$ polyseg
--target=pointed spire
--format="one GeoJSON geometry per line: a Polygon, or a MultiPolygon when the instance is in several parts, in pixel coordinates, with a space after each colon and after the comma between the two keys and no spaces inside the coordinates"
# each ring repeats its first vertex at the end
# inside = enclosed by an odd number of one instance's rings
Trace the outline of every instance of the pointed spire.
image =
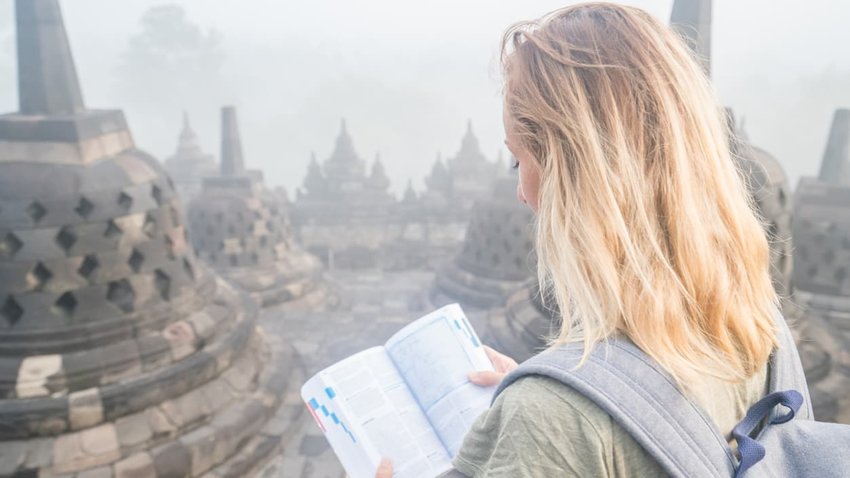
{"type": "Polygon", "coordinates": [[[328,160],[330,164],[334,164],[333,169],[341,169],[362,168],[361,163],[354,148],[352,139],[347,130],[346,120],[343,118],[340,122],[340,130],[336,140],[334,150],[328,160]]]}
{"type": "MultiPolygon", "coordinates": [[[[481,152],[478,140],[473,131],[471,118],[470,120],[468,120],[466,132],[462,140],[461,147],[454,159],[449,161],[451,163],[465,163],[470,165],[485,162],[486,159],[481,152]]],[[[452,168],[450,163],[450,168],[452,168]]]]}
{"type": "Polygon", "coordinates": [[[179,137],[178,152],[198,151],[200,150],[197,139],[197,135],[191,127],[189,119],[188,113],[185,109],[183,112],[183,126],[179,137]]]}
{"type": "Polygon", "coordinates": [[[829,183],[850,186],[850,109],[839,109],[835,111],[819,175],[821,181],[829,183]]]}
{"type": "Polygon", "coordinates": [[[674,0],[670,22],[674,29],[684,36],[689,46],[700,59],[706,74],[711,75],[711,39],[712,17],[712,0],[674,0]]]}
{"type": "Polygon", "coordinates": [[[58,0],[16,0],[16,9],[19,103],[21,113],[28,115],[71,115],[85,110],[81,91],[58,0]]]}
{"type": "Polygon", "coordinates": [[[375,158],[372,169],[372,176],[377,176],[375,175],[384,176],[384,169],[379,152],[376,152],[375,158]]]}
{"type": "Polygon", "coordinates": [[[245,172],[245,168],[240,136],[236,115],[236,109],[232,106],[222,107],[221,157],[221,174],[224,176],[240,176],[245,172]]]}
{"type": "Polygon", "coordinates": [[[415,203],[417,200],[417,195],[412,185],[412,180],[409,178],[406,189],[403,196],[402,202],[407,203],[415,203]]]}
{"type": "Polygon", "coordinates": [[[385,173],[383,165],[380,158],[380,153],[377,153],[372,167],[370,179],[370,183],[375,189],[384,190],[390,186],[390,182],[385,173]]]}
{"type": "Polygon", "coordinates": [[[176,156],[181,157],[197,157],[204,154],[198,141],[198,137],[189,122],[189,113],[184,110],[183,113],[183,128],[180,132],[180,136],[177,142],[177,152],[176,156]]]}

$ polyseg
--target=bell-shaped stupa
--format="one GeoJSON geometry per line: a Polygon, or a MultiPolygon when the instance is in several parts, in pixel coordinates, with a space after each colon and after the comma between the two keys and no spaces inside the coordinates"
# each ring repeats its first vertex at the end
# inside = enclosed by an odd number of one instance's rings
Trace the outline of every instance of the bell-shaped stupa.
{"type": "Polygon", "coordinates": [[[20,112],[0,116],[0,476],[28,477],[43,476],[105,477],[134,476],[250,476],[281,447],[282,429],[268,425],[278,410],[293,367],[290,349],[265,337],[256,327],[257,306],[197,261],[188,242],[179,200],[172,184],[156,159],[136,148],[121,110],[90,110],[85,108],[57,0],[16,0],[20,112]]]}
{"type": "Polygon", "coordinates": [[[304,299],[311,307],[320,305],[327,296],[322,276],[322,267],[319,260],[303,251],[295,242],[287,213],[283,208],[279,197],[265,188],[260,172],[246,170],[236,112],[233,107],[224,107],[222,113],[221,176],[204,179],[202,194],[191,202],[188,209],[189,224],[192,232],[192,240],[199,257],[244,291],[251,293],[265,305],[304,299]]]}

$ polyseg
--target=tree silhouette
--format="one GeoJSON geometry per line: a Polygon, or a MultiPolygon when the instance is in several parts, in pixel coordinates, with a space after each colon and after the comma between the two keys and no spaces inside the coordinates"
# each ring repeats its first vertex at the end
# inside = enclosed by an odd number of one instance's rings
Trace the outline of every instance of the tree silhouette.
{"type": "Polygon", "coordinates": [[[123,54],[117,72],[117,86],[119,96],[148,110],[156,110],[160,113],[178,108],[214,101],[221,88],[220,71],[225,58],[221,48],[222,36],[215,30],[204,31],[189,20],[183,8],[177,5],[169,4],[149,8],[140,19],[141,31],[131,37],[123,54]]]}

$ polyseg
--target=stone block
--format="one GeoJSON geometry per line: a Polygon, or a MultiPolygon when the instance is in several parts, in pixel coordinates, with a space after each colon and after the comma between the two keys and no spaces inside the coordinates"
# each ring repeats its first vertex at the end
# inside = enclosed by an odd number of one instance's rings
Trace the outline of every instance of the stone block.
{"type": "Polygon", "coordinates": [[[33,469],[42,469],[51,467],[53,465],[54,453],[54,438],[43,437],[45,438],[31,438],[26,441],[27,454],[24,464],[24,468],[33,469]]]}
{"type": "Polygon", "coordinates": [[[122,456],[113,424],[106,424],[79,432],[71,433],[59,436],[54,443],[54,451],[53,456],[54,470],[58,473],[70,473],[96,467],[114,462],[122,456]]]}
{"type": "Polygon", "coordinates": [[[202,389],[203,394],[210,410],[215,411],[221,410],[235,398],[235,395],[231,389],[221,380],[214,380],[204,385],[202,389]]]}
{"type": "Polygon", "coordinates": [[[81,436],[82,445],[85,452],[91,455],[115,455],[120,449],[115,428],[113,424],[105,424],[100,426],[88,429],[80,432],[81,436]]]}
{"type": "Polygon", "coordinates": [[[19,398],[26,398],[50,395],[53,392],[48,383],[51,378],[62,373],[62,355],[54,354],[52,355],[32,356],[24,359],[21,364],[18,373],[16,389],[16,393],[19,398]]]}
{"type": "Polygon", "coordinates": [[[108,466],[99,467],[87,470],[81,472],[76,475],[76,478],[112,478],[113,476],[112,468],[108,466]]]}
{"type": "Polygon", "coordinates": [[[187,478],[192,476],[192,458],[187,448],[181,442],[173,442],[155,449],[152,453],[153,457],[153,463],[157,478],[187,478]]]}
{"type": "Polygon", "coordinates": [[[208,312],[207,310],[201,310],[191,315],[186,321],[192,326],[196,336],[205,340],[210,339],[214,335],[218,324],[208,312]]]}
{"type": "Polygon", "coordinates": [[[114,467],[115,473],[115,478],[156,478],[156,472],[153,461],[150,455],[144,451],[133,455],[116,463],[114,467]]]}
{"type": "Polygon", "coordinates": [[[153,370],[166,366],[172,362],[170,344],[160,333],[138,337],[136,340],[143,371],[147,372],[153,370]]]}
{"type": "Polygon", "coordinates": [[[102,348],[100,354],[105,369],[101,378],[101,383],[105,384],[118,382],[125,379],[137,376],[142,372],[142,367],[139,350],[135,340],[130,340],[110,345],[102,348]]]}
{"type": "Polygon", "coordinates": [[[183,436],[180,440],[191,454],[191,470],[192,476],[199,476],[227,458],[230,450],[223,446],[219,437],[216,436],[216,430],[209,426],[203,426],[183,436]]]}
{"type": "Polygon", "coordinates": [[[102,422],[104,418],[102,405],[99,394],[98,389],[92,388],[69,394],[69,419],[72,430],[79,430],[90,427],[102,422]]]}
{"type": "Polygon", "coordinates": [[[163,332],[163,336],[168,342],[170,346],[173,360],[179,360],[193,353],[196,348],[196,337],[193,328],[185,321],[178,321],[168,326],[163,332]]]}
{"type": "Polygon", "coordinates": [[[0,476],[14,476],[15,472],[19,470],[23,467],[28,451],[28,443],[24,441],[14,441],[10,442],[4,442],[2,447],[0,447],[0,476]]]}
{"type": "Polygon", "coordinates": [[[178,428],[176,423],[172,422],[167,413],[160,407],[151,408],[148,413],[148,423],[155,438],[163,436],[170,436],[174,434],[178,428]]]}
{"type": "Polygon", "coordinates": [[[116,433],[118,437],[121,448],[125,450],[143,445],[153,437],[153,432],[151,424],[151,414],[154,409],[150,409],[143,412],[133,414],[117,419],[115,422],[116,433]]]}

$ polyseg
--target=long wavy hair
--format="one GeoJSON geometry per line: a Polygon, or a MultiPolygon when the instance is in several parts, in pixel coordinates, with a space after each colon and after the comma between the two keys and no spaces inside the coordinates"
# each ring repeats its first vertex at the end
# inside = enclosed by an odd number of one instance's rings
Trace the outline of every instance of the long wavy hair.
{"type": "Polygon", "coordinates": [[[553,343],[584,341],[586,354],[598,342],[623,333],[687,388],[707,375],[734,382],[744,381],[764,366],[775,344],[774,315],[778,301],[769,276],[769,249],[765,233],[730,153],[725,115],[702,68],[681,37],[643,10],[606,3],[588,3],[560,9],[535,21],[519,23],[506,31],[502,45],[505,106],[521,146],[539,167],[540,183],[536,239],[539,280],[563,314],[562,328],[553,343]]]}

